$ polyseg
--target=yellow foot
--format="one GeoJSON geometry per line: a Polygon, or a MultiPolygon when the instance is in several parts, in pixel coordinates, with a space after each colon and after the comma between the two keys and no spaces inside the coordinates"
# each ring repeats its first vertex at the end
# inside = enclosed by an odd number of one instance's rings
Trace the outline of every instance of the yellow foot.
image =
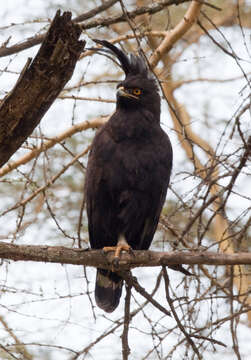
{"type": "Polygon", "coordinates": [[[117,267],[119,263],[120,255],[123,250],[128,252],[131,254],[133,254],[133,250],[132,249],[125,240],[124,238],[118,240],[117,246],[112,246],[104,247],[103,250],[105,253],[109,252],[114,251],[114,258],[112,262],[113,266],[117,267]]]}
{"type": "Polygon", "coordinates": [[[115,258],[119,258],[120,257],[120,253],[124,250],[125,251],[130,252],[132,251],[131,247],[127,244],[120,244],[116,246],[112,246],[104,247],[103,250],[105,253],[108,252],[114,251],[115,252],[114,255],[115,258]]]}

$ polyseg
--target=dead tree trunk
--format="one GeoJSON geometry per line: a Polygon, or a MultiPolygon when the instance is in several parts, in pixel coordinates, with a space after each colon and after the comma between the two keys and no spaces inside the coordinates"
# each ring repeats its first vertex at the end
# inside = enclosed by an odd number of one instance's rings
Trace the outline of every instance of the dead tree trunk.
{"type": "Polygon", "coordinates": [[[81,30],[79,26],[71,21],[71,12],[66,12],[62,14],[58,11],[38,52],[34,60],[28,59],[28,60],[15,86],[2,102],[0,109],[0,166],[4,165],[33,131],[72,75],[77,61],[85,45],[85,41],[79,41],[81,30]]]}

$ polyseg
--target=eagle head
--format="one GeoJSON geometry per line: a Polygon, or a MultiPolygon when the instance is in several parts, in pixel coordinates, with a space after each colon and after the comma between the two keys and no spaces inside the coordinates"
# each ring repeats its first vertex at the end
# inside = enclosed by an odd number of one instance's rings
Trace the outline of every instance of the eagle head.
{"type": "Polygon", "coordinates": [[[128,110],[138,108],[144,109],[144,111],[149,111],[155,116],[153,117],[159,121],[160,113],[160,98],[157,83],[152,73],[149,69],[142,55],[138,55],[132,54],[128,55],[124,52],[106,40],[102,40],[92,39],[97,43],[103,46],[103,48],[91,48],[99,53],[114,55],[118,61],[125,74],[125,79],[117,85],[117,107],[126,107],[128,110]]]}

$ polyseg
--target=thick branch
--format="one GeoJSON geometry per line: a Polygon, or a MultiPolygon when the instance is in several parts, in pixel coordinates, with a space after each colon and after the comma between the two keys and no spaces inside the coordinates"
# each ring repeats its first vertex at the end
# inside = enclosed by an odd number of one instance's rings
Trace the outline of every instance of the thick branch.
{"type": "MultiPolygon", "coordinates": [[[[0,242],[0,258],[18,261],[27,261],[46,262],[79,265],[83,265],[104,268],[110,268],[113,260],[113,252],[106,255],[100,250],[88,250],[68,248],[59,246],[45,246],[23,245],[16,245],[3,242],[0,242]]],[[[185,252],[168,252],[146,251],[134,251],[134,256],[124,253],[122,255],[119,264],[118,271],[126,270],[137,267],[141,267],[164,266],[178,264],[197,264],[220,265],[251,264],[251,253],[224,254],[220,253],[195,251],[185,252]]]]}
{"type": "Polygon", "coordinates": [[[84,48],[85,43],[78,40],[82,31],[79,26],[71,21],[71,13],[66,12],[61,16],[59,10],[55,17],[40,49],[33,62],[28,61],[18,81],[14,88],[4,100],[0,108],[0,151],[1,155],[0,166],[4,164],[21,145],[32,132],[56,98],[67,82],[71,77],[77,61],[84,48]]]}

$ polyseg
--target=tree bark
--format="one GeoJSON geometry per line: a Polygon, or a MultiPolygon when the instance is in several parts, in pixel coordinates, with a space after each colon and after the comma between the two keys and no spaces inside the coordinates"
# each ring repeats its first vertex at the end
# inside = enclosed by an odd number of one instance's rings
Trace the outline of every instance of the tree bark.
{"type": "Polygon", "coordinates": [[[71,12],[66,12],[62,14],[58,11],[34,60],[28,59],[27,63],[20,76],[15,86],[3,101],[0,108],[0,154],[1,152],[0,166],[6,163],[9,159],[33,131],[72,75],[77,61],[85,45],[85,41],[79,41],[81,30],[79,26],[71,21],[71,12]]]}
{"type": "MultiPolygon", "coordinates": [[[[103,250],[87,250],[70,248],[59,246],[18,245],[0,242],[0,258],[18,261],[27,261],[46,262],[79,265],[83,265],[97,267],[107,269],[111,268],[114,255],[114,251],[104,255],[103,250]]],[[[251,253],[246,253],[226,254],[210,252],[190,251],[165,252],[138,250],[134,252],[134,256],[127,253],[122,253],[118,266],[115,270],[121,271],[128,270],[137,267],[165,266],[179,264],[197,264],[220,265],[251,264],[251,253]]]]}

